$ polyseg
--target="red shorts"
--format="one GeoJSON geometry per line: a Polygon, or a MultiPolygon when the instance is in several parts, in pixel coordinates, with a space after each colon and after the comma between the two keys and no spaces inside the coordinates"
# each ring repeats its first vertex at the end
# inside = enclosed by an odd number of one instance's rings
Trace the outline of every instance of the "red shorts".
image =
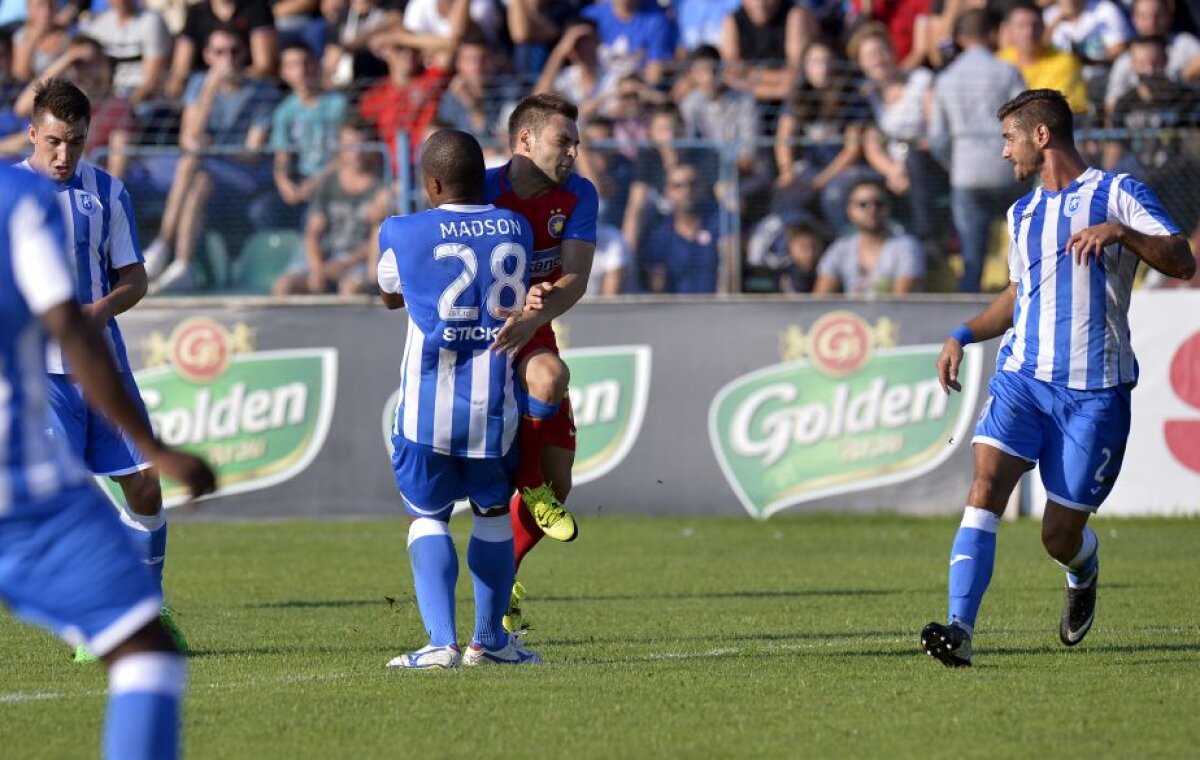
{"type": "MultiPolygon", "coordinates": [[[[576,446],[576,430],[569,395],[563,399],[556,416],[551,420],[546,439],[546,444],[575,452],[576,446]]],[[[516,357],[518,364],[534,352],[549,351],[558,357],[559,351],[554,333],[550,325],[544,325],[516,357]]]]}

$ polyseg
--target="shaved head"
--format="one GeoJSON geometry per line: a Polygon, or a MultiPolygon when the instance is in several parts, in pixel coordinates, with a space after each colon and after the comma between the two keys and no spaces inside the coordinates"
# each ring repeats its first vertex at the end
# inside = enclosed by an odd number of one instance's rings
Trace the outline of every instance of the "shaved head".
{"type": "Polygon", "coordinates": [[[468,133],[453,129],[445,129],[434,133],[425,142],[422,153],[422,168],[427,178],[438,180],[449,194],[475,198],[482,195],[486,169],[482,150],[476,139],[468,133]]]}

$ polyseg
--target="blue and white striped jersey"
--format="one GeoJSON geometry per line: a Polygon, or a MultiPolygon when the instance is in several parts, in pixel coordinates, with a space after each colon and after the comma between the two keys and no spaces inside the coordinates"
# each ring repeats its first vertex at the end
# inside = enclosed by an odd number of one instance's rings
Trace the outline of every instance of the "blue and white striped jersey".
{"type": "Polygon", "coordinates": [[[996,362],[999,370],[1020,372],[1046,382],[1078,390],[1094,390],[1136,382],[1138,369],[1131,345],[1128,312],[1138,256],[1116,244],[1108,246],[1099,260],[1093,259],[1088,266],[1077,265],[1065,245],[1073,233],[1098,224],[1116,222],[1150,236],[1178,234],[1178,230],[1152,189],[1126,174],[1113,174],[1090,168],[1068,186],[1056,193],[1037,188],[1019,200],[1008,210],[1010,279],[1018,285],[1012,328],[1005,335],[996,362]]]}
{"type": "MultiPolygon", "coordinates": [[[[55,183],[65,226],[76,297],[81,304],[89,304],[99,300],[110,292],[114,283],[115,271],[132,264],[145,262],[138,243],[130,196],[122,183],[101,169],[81,160],[74,175],[65,183],[55,183]]],[[[125,346],[115,318],[110,319],[104,333],[120,372],[130,372],[125,346]]],[[[47,349],[47,371],[56,374],[67,374],[69,370],[58,346],[52,342],[47,349]]],[[[17,166],[31,172],[35,171],[26,160],[17,166]]]]}
{"type": "Polygon", "coordinates": [[[13,513],[24,505],[52,497],[69,485],[82,482],[83,475],[64,449],[60,449],[46,433],[47,415],[45,364],[45,335],[36,317],[73,298],[73,287],[63,243],[65,239],[61,213],[51,184],[9,167],[0,166],[0,516],[13,513]]]}
{"type": "Polygon", "coordinates": [[[510,356],[488,350],[511,309],[523,306],[530,280],[530,253],[533,243],[532,231],[524,216],[491,206],[446,205],[420,213],[386,220],[380,229],[379,283],[384,292],[404,294],[409,320],[401,370],[401,398],[392,432],[438,453],[469,458],[496,458],[504,456],[513,444],[520,420],[514,362],[510,356]]]}

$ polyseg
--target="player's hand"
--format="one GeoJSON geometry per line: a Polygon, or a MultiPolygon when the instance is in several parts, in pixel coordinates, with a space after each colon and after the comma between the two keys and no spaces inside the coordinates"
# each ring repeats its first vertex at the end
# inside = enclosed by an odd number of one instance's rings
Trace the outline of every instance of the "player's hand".
{"type": "Polygon", "coordinates": [[[1118,223],[1107,222],[1083,229],[1071,236],[1066,245],[1066,251],[1073,256],[1076,264],[1087,266],[1093,256],[1098,260],[1103,254],[1105,247],[1119,241],[1124,228],[1118,223]]]}
{"type": "Polygon", "coordinates": [[[216,489],[216,476],[204,460],[196,456],[163,447],[152,456],[152,461],[162,474],[184,484],[193,500],[216,489]]]}
{"type": "Polygon", "coordinates": [[[525,309],[535,311],[545,310],[547,297],[554,287],[551,283],[539,283],[532,286],[527,293],[525,303],[525,309]]]}
{"type": "Polygon", "coordinates": [[[527,345],[540,327],[540,322],[534,317],[532,312],[515,312],[508,317],[490,348],[494,352],[514,355],[527,345]]]}
{"type": "Polygon", "coordinates": [[[937,369],[939,382],[944,393],[949,395],[951,389],[961,392],[962,388],[957,379],[959,367],[964,353],[962,345],[954,337],[946,339],[940,355],[935,364],[937,369]]]}

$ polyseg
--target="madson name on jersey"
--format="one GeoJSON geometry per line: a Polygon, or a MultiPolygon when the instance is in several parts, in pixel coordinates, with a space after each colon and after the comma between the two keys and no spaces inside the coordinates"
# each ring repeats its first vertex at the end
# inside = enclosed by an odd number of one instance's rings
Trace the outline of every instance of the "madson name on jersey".
{"type": "Polygon", "coordinates": [[[439,223],[440,231],[442,239],[453,238],[494,236],[498,235],[509,236],[518,236],[522,234],[521,224],[516,219],[499,218],[489,219],[463,220],[444,222],[439,223]]]}

